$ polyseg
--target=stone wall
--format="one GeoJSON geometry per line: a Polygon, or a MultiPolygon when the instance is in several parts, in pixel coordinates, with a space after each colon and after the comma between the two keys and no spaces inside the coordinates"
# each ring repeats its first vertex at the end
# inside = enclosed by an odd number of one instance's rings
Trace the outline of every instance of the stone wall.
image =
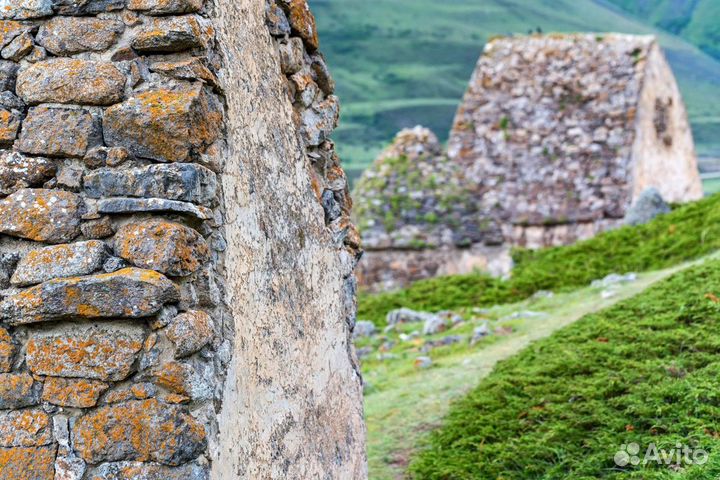
{"type": "MultiPolygon", "coordinates": [[[[362,228],[364,244],[370,251],[359,268],[365,286],[376,289],[402,286],[413,280],[447,272],[467,273],[483,265],[482,270],[508,273],[507,249],[514,247],[537,248],[570,244],[623,224],[626,212],[643,191],[653,187],[669,202],[686,202],[703,196],[690,128],[680,92],[655,37],[612,34],[552,34],[496,38],[486,45],[455,118],[446,153],[418,136],[403,131],[364,175],[356,191],[358,222],[362,228]],[[387,262],[393,251],[399,260],[387,262]],[[406,151],[423,151],[416,155],[406,155],[406,151]]],[[[431,132],[417,128],[424,138],[435,138],[431,132]]]]}
{"type": "Polygon", "coordinates": [[[285,478],[362,478],[365,474],[360,380],[349,341],[355,313],[353,269],[359,253],[356,233],[348,220],[350,202],[343,173],[328,137],[337,122],[337,100],[332,94],[332,81],[319,52],[314,22],[305,1],[280,1],[276,4],[247,0],[22,0],[2,6],[0,37],[0,344],[0,479],[79,480],[285,478]]]}

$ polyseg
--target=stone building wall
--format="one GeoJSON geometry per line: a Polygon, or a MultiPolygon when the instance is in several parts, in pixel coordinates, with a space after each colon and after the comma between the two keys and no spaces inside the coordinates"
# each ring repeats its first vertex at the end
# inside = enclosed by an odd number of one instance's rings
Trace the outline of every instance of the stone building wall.
{"type": "MultiPolygon", "coordinates": [[[[668,202],[686,202],[703,196],[689,123],[676,81],[654,37],[613,34],[552,34],[492,39],[486,46],[455,117],[446,153],[439,151],[410,159],[409,166],[389,171],[385,152],[358,183],[358,220],[369,252],[359,267],[364,284],[373,289],[394,288],[422,278],[447,273],[467,273],[476,268],[506,275],[511,267],[507,251],[513,247],[537,248],[570,244],[623,224],[627,209],[647,189],[654,186],[668,202]],[[452,172],[452,192],[415,187],[410,178],[445,178],[448,171],[452,172]],[[398,194],[397,184],[410,199],[394,224],[383,221],[398,194]],[[446,209],[427,218],[427,210],[443,204],[452,204],[456,210],[446,209]],[[433,242],[407,242],[408,237],[415,239],[433,238],[433,242]],[[448,222],[458,215],[463,221],[448,222]]],[[[424,146],[420,138],[411,138],[404,150],[424,146]]],[[[402,133],[388,151],[395,156],[402,133]]]]}
{"type": "Polygon", "coordinates": [[[21,0],[4,4],[0,14],[0,322],[0,478],[18,480],[79,480],[285,478],[362,478],[365,474],[360,380],[349,341],[355,312],[352,270],[358,256],[357,234],[348,220],[350,204],[343,173],[328,137],[337,121],[337,100],[332,94],[332,81],[319,52],[314,23],[305,1],[203,0],[21,0]],[[303,85],[288,89],[294,74],[303,85]]]}

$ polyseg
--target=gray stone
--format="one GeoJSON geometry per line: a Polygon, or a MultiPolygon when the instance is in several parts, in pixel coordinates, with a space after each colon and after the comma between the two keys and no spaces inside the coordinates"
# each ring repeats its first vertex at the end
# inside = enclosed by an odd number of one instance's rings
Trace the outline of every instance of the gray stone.
{"type": "Polygon", "coordinates": [[[279,49],[281,64],[281,69],[284,74],[289,75],[293,74],[302,69],[304,57],[304,49],[302,40],[297,37],[291,37],[285,42],[279,43],[279,49]]]}
{"type": "Polygon", "coordinates": [[[203,7],[204,0],[129,0],[128,9],[138,11],[150,15],[164,15],[171,14],[194,13],[199,11],[203,7]]]}
{"type": "Polygon", "coordinates": [[[209,472],[207,468],[195,463],[185,465],[178,467],[169,467],[152,463],[130,462],[119,462],[115,463],[104,464],[99,467],[89,476],[88,480],[207,480],[209,477],[209,472]]]}
{"type": "Polygon", "coordinates": [[[591,287],[596,288],[605,288],[614,286],[633,282],[637,280],[637,274],[635,273],[619,274],[615,273],[611,273],[602,279],[591,281],[591,287]]]}
{"type": "Polygon", "coordinates": [[[336,97],[331,95],[326,99],[313,105],[302,113],[301,135],[304,141],[306,146],[316,146],[329,138],[331,133],[337,125],[339,114],[339,103],[336,97]]]}
{"type": "Polygon", "coordinates": [[[39,18],[51,15],[53,13],[51,0],[4,0],[0,6],[0,19],[25,20],[39,18]]]}
{"type": "Polygon", "coordinates": [[[198,80],[213,86],[217,86],[218,80],[215,74],[207,67],[202,59],[195,57],[191,59],[169,62],[157,62],[150,65],[149,69],[153,72],[161,73],[176,79],[193,81],[198,80]]]}
{"type": "Polygon", "coordinates": [[[42,383],[34,381],[33,377],[30,374],[24,373],[19,374],[11,373],[0,374],[0,409],[15,409],[33,406],[39,404],[42,388],[42,383]]]}
{"type": "Polygon", "coordinates": [[[387,314],[387,322],[389,326],[405,323],[416,323],[428,321],[438,317],[432,313],[415,311],[407,308],[403,308],[399,309],[393,310],[387,314]]]}
{"type": "Polygon", "coordinates": [[[643,191],[626,213],[624,221],[625,224],[634,226],[644,224],[649,222],[658,216],[664,214],[668,213],[672,210],[662,197],[659,191],[656,188],[652,187],[643,191]]]}
{"type": "Polygon", "coordinates": [[[186,163],[176,163],[164,165],[154,165],[138,168],[120,170],[108,168],[100,168],[86,175],[84,179],[84,186],[86,194],[92,198],[123,196],[146,198],[150,197],[189,202],[204,205],[214,202],[217,192],[217,182],[216,175],[210,170],[199,165],[186,163]]]}
{"type": "Polygon", "coordinates": [[[90,274],[100,269],[106,256],[105,244],[100,241],[92,240],[90,241],[46,247],[34,250],[25,255],[19,263],[11,279],[11,284],[19,286],[26,286],[41,283],[52,279],[86,275],[90,274]]]}
{"type": "Polygon", "coordinates": [[[154,383],[172,394],[179,395],[193,401],[203,401],[211,399],[213,391],[210,382],[212,375],[212,368],[209,364],[196,361],[171,361],[154,368],[151,374],[154,383]]]}
{"type": "Polygon", "coordinates": [[[48,51],[57,56],[67,56],[89,51],[97,52],[106,50],[116,43],[125,29],[125,25],[119,20],[114,18],[80,17],[64,17],[60,16],[53,18],[42,25],[36,37],[36,41],[48,51]]]}
{"type": "Polygon", "coordinates": [[[37,375],[107,381],[121,381],[128,377],[132,371],[134,362],[143,345],[143,330],[139,327],[132,332],[108,331],[91,328],[83,331],[76,329],[66,333],[34,335],[27,344],[26,362],[31,372],[37,375]]]}
{"type": "MultiPolygon", "coordinates": [[[[177,466],[196,459],[201,452],[206,448],[207,442],[203,426],[188,413],[186,409],[175,405],[162,404],[153,399],[139,401],[134,401],[100,408],[78,418],[72,429],[73,444],[78,455],[90,464],[120,461],[153,461],[169,466],[177,466]]],[[[137,479],[137,476],[127,477],[137,479]]]]}
{"type": "Polygon", "coordinates": [[[7,91],[15,91],[16,78],[19,66],[13,62],[7,61],[0,61],[0,90],[7,91]]]}
{"type": "Polygon", "coordinates": [[[191,215],[203,220],[210,220],[213,216],[211,210],[205,207],[200,207],[190,203],[154,198],[145,199],[129,198],[110,198],[100,200],[98,204],[98,210],[100,213],[115,214],[123,214],[141,212],[171,212],[191,215]]]}
{"type": "Polygon", "coordinates": [[[23,188],[42,186],[48,180],[54,176],[56,171],[56,166],[54,162],[45,158],[39,157],[27,157],[17,152],[4,151],[0,156],[0,195],[9,195],[23,188]]]}
{"type": "Polygon", "coordinates": [[[446,323],[444,319],[436,315],[428,315],[424,322],[423,331],[423,335],[433,335],[441,332],[446,329],[446,323]]]}
{"type": "Polygon", "coordinates": [[[125,318],[139,318],[151,316],[158,312],[164,304],[178,300],[179,294],[177,287],[165,277],[157,272],[132,268],[127,268],[114,273],[52,280],[6,298],[0,305],[0,319],[4,319],[8,324],[15,325],[65,319],[125,318]]]}
{"type": "Polygon", "coordinates": [[[491,334],[489,327],[488,322],[484,322],[481,326],[477,327],[473,330],[473,334],[470,341],[471,346],[477,344],[481,340],[491,334]]]}
{"type": "Polygon", "coordinates": [[[167,337],[175,345],[175,357],[180,358],[192,355],[211,343],[213,339],[214,333],[212,319],[207,313],[200,311],[189,311],[181,314],[174,318],[166,330],[167,337]]]}
{"type": "Polygon", "coordinates": [[[83,157],[88,149],[102,143],[102,133],[99,121],[88,110],[57,107],[38,106],[30,109],[23,125],[19,140],[15,145],[20,151],[28,154],[67,157],[83,157]]]}
{"type": "Polygon", "coordinates": [[[194,15],[151,18],[140,30],[131,43],[132,48],[142,54],[173,53],[199,48],[206,48],[214,33],[211,28],[202,18],[194,15]]]}
{"type": "Polygon", "coordinates": [[[0,233],[41,242],[52,243],[65,243],[75,238],[80,232],[80,219],[84,206],[80,197],[72,193],[59,190],[27,189],[21,189],[0,201],[0,233]]]}
{"type": "Polygon", "coordinates": [[[312,62],[311,67],[313,74],[313,78],[317,84],[326,95],[331,95],[334,93],[336,85],[323,56],[318,53],[311,55],[312,62]]]}
{"type": "Polygon", "coordinates": [[[112,273],[127,267],[129,266],[128,262],[121,258],[117,257],[109,257],[103,264],[103,270],[107,273],[112,273]]]}
{"type": "Polygon", "coordinates": [[[376,334],[377,330],[375,325],[373,322],[364,320],[357,321],[353,330],[353,337],[356,338],[366,337],[370,337],[376,334]]]}
{"type": "Polygon", "coordinates": [[[60,455],[56,458],[55,465],[55,480],[82,480],[86,470],[86,465],[84,461],[78,457],[74,456],[68,456],[60,455]]]}
{"type": "Polygon", "coordinates": [[[63,103],[89,105],[109,105],[119,102],[124,94],[126,79],[125,75],[112,63],[63,58],[55,58],[33,64],[19,71],[17,79],[17,92],[27,104],[54,103],[63,103]]]}
{"type": "Polygon", "coordinates": [[[189,160],[201,153],[219,137],[222,120],[222,108],[215,96],[207,91],[203,85],[199,83],[192,87],[175,90],[154,90],[138,93],[121,104],[113,106],[106,110],[103,124],[105,141],[108,146],[127,148],[135,157],[152,159],[162,162],[181,162],[189,160]]]}
{"type": "Polygon", "coordinates": [[[433,363],[431,358],[426,356],[416,357],[414,364],[416,368],[423,369],[427,369],[431,367],[432,367],[433,363]]]}
{"type": "Polygon", "coordinates": [[[291,34],[291,29],[289,21],[283,10],[273,1],[266,2],[266,22],[272,36],[283,37],[291,34]]]}
{"type": "Polygon", "coordinates": [[[13,93],[10,91],[2,91],[0,94],[0,105],[5,108],[9,110],[24,111],[26,107],[25,103],[13,93]]]}
{"type": "Polygon", "coordinates": [[[115,233],[111,222],[108,216],[104,216],[100,218],[87,221],[81,224],[81,231],[84,237],[88,239],[101,239],[109,237],[115,233]]]}
{"type": "Polygon", "coordinates": [[[56,13],[63,15],[75,16],[88,15],[93,15],[110,11],[119,10],[125,7],[126,0],[53,0],[56,13]]]}
{"type": "Polygon", "coordinates": [[[13,40],[9,45],[2,49],[1,54],[2,58],[10,61],[18,62],[32,52],[34,44],[32,35],[28,32],[24,32],[13,40]]]}

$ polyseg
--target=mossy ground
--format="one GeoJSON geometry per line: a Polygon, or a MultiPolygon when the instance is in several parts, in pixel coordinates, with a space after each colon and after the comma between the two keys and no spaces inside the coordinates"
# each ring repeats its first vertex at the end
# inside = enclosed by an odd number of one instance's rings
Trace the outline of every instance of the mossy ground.
{"type": "Polygon", "coordinates": [[[713,261],[678,274],[643,293],[609,309],[588,316],[545,339],[536,342],[516,356],[498,364],[494,372],[452,408],[441,429],[432,434],[426,448],[410,466],[414,479],[602,479],[716,479],[720,474],[720,334],[720,262],[713,261]],[[618,467],[612,459],[623,444],[639,443],[643,454],[650,443],[668,451],[679,443],[702,449],[710,455],[707,464],[671,466],[652,462],[645,465],[618,467]]]}
{"type": "Polygon", "coordinates": [[[403,290],[376,295],[360,294],[358,318],[371,320],[382,326],[388,311],[402,307],[432,311],[487,306],[518,301],[528,297],[538,290],[569,291],[586,285],[592,281],[612,273],[642,272],[661,269],[708,254],[720,248],[720,193],[703,200],[677,208],[670,213],[639,227],[625,227],[602,234],[594,238],[571,246],[531,251],[521,250],[514,253],[516,265],[509,281],[491,278],[481,273],[432,279],[418,282],[403,290]]]}

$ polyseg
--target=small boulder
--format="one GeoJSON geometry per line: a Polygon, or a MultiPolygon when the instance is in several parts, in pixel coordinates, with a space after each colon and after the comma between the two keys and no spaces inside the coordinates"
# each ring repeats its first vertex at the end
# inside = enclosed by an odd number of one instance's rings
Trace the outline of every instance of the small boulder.
{"type": "Polygon", "coordinates": [[[650,187],[643,191],[628,210],[625,215],[624,224],[634,226],[644,224],[649,222],[659,215],[669,213],[671,210],[669,206],[665,201],[659,191],[655,187],[650,187]]]}
{"type": "Polygon", "coordinates": [[[429,315],[424,322],[423,331],[423,335],[434,335],[443,331],[446,329],[447,325],[445,320],[439,316],[435,315],[429,315]]]}
{"type": "Polygon", "coordinates": [[[67,319],[128,318],[139,318],[151,316],[157,313],[165,303],[179,300],[179,292],[177,286],[161,274],[154,271],[128,268],[112,273],[52,280],[6,298],[0,305],[0,318],[11,325],[16,325],[67,319]]]}
{"type": "Polygon", "coordinates": [[[377,329],[374,323],[370,321],[360,320],[356,322],[353,332],[353,337],[356,338],[366,337],[370,337],[376,334],[377,329]]]}

